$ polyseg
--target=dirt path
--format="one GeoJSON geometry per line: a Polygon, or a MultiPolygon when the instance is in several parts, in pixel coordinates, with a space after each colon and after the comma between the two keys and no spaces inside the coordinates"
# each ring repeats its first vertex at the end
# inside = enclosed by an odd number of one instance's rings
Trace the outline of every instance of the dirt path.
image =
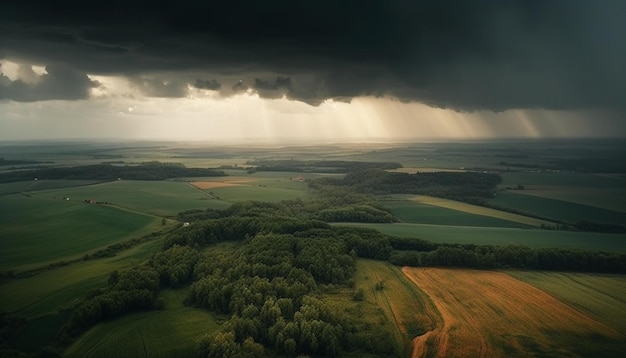
{"type": "Polygon", "coordinates": [[[514,355],[540,355],[547,352],[559,355],[577,355],[571,348],[558,343],[561,338],[564,342],[574,337],[604,336],[611,340],[624,339],[618,332],[561,302],[543,291],[501,272],[454,269],[422,268],[412,268],[404,267],[403,271],[407,277],[429,295],[443,319],[442,325],[414,340],[413,357],[504,357],[514,355]]]}

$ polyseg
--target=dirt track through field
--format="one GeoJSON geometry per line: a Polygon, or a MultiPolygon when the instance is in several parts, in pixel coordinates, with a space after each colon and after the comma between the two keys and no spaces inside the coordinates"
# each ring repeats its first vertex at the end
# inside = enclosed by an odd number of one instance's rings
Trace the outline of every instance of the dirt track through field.
{"type": "Polygon", "coordinates": [[[621,335],[611,328],[574,309],[541,290],[501,272],[457,269],[415,268],[404,267],[403,271],[405,275],[431,298],[444,321],[440,326],[413,340],[413,357],[504,357],[514,355],[539,355],[543,352],[552,352],[567,356],[576,354],[567,350],[571,347],[561,346],[554,339],[563,336],[587,337],[591,335],[603,335],[611,339],[624,339],[621,335]]]}

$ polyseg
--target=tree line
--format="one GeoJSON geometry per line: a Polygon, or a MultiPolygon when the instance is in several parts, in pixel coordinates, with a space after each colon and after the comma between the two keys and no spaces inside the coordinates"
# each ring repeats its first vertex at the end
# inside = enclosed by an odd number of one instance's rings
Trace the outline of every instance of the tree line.
{"type": "Polygon", "coordinates": [[[497,185],[501,182],[501,178],[498,174],[477,172],[451,172],[415,173],[388,172],[384,170],[375,168],[350,172],[342,179],[325,177],[310,180],[310,187],[317,189],[330,186],[341,186],[353,188],[358,192],[376,194],[415,194],[435,196],[461,201],[469,202],[476,201],[476,198],[493,198],[497,185]]]}
{"type": "Polygon", "coordinates": [[[315,160],[311,161],[297,160],[257,160],[246,162],[246,165],[250,165],[254,171],[279,171],[302,172],[333,173],[345,173],[376,168],[379,169],[393,169],[402,168],[402,164],[395,162],[378,162],[356,161],[326,160],[315,160]]]}
{"type": "Polygon", "coordinates": [[[105,181],[116,180],[120,178],[127,180],[163,180],[182,177],[199,177],[226,176],[224,172],[206,168],[188,168],[181,164],[176,163],[146,162],[135,165],[122,165],[102,164],[67,167],[42,168],[38,169],[14,171],[0,173],[0,182],[28,181],[35,178],[42,179],[87,180],[98,180],[105,181]]]}

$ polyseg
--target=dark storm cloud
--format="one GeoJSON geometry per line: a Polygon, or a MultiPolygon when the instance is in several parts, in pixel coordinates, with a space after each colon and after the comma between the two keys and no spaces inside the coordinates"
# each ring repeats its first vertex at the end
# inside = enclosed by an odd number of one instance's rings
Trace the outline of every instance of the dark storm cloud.
{"type": "Polygon", "coordinates": [[[0,100],[7,99],[22,102],[29,102],[43,100],[76,100],[88,98],[90,89],[101,85],[96,81],[90,80],[85,73],[81,73],[62,65],[51,65],[46,67],[46,73],[41,76],[36,75],[30,67],[20,67],[19,72],[21,79],[12,80],[0,73],[0,100]],[[25,79],[29,79],[28,83],[25,79]]]}
{"type": "Polygon", "coordinates": [[[221,88],[221,84],[216,80],[215,79],[205,80],[201,79],[197,79],[194,84],[194,87],[201,89],[212,90],[218,90],[221,88]]]}
{"type": "Polygon", "coordinates": [[[238,93],[243,92],[248,90],[248,86],[247,86],[242,82],[244,81],[238,81],[232,86],[232,90],[234,93],[238,93]]]}
{"type": "Polygon", "coordinates": [[[149,78],[138,76],[140,77],[131,77],[129,80],[132,86],[140,90],[144,95],[152,97],[172,98],[183,97],[187,94],[188,90],[186,82],[178,80],[169,80],[157,78],[149,78]]]}
{"type": "MultiPolygon", "coordinates": [[[[164,5],[135,5],[128,1],[91,3],[78,7],[63,7],[57,2],[4,4],[0,17],[0,53],[8,58],[41,64],[62,63],[85,73],[139,76],[145,73],[184,71],[206,72],[211,77],[239,75],[247,80],[260,79],[252,85],[262,96],[280,92],[290,98],[316,104],[325,98],[347,98],[362,95],[387,96],[461,110],[524,108],[575,109],[582,108],[625,109],[626,77],[626,1],[617,0],[587,1],[580,0],[422,1],[395,0],[321,1],[245,1],[203,2],[181,1],[164,5]],[[257,73],[271,73],[291,80],[288,86],[259,77],[257,73]]],[[[238,83],[234,83],[233,91],[242,90],[238,83]]]]}

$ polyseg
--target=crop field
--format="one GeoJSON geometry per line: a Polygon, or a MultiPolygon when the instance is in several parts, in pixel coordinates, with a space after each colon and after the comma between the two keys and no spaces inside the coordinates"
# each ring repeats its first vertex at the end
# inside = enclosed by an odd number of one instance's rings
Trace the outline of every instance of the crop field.
{"type": "Polygon", "coordinates": [[[535,213],[546,217],[576,222],[580,220],[587,220],[619,224],[626,223],[626,213],[609,210],[593,206],[579,204],[571,202],[515,193],[510,191],[499,193],[497,197],[490,200],[490,203],[505,207],[512,208],[526,212],[535,213]]]}
{"type": "Polygon", "coordinates": [[[611,326],[626,336],[626,275],[611,275],[576,273],[548,272],[536,271],[507,271],[512,277],[530,284],[550,294],[568,304],[611,326]]]}
{"type": "Polygon", "coordinates": [[[33,181],[24,181],[4,183],[0,184],[0,195],[18,193],[31,191],[51,189],[77,186],[90,185],[98,182],[91,180],[39,180],[33,181]]]}
{"type": "Polygon", "coordinates": [[[118,241],[143,235],[156,230],[160,227],[156,218],[126,211],[107,206],[88,204],[77,201],[65,201],[62,197],[26,196],[18,194],[4,195],[0,201],[0,210],[3,214],[0,218],[0,270],[18,269],[77,256],[118,241]]]}
{"type": "Polygon", "coordinates": [[[297,180],[299,173],[287,172],[262,172],[250,177],[219,178],[221,180],[215,180],[216,184],[213,188],[204,190],[217,199],[232,203],[250,200],[263,201],[278,201],[309,197],[311,193],[306,182],[297,180]]]}
{"type": "Polygon", "coordinates": [[[386,200],[379,202],[386,207],[403,222],[425,224],[463,226],[500,227],[525,228],[529,228],[530,226],[516,222],[488,216],[474,214],[464,211],[451,209],[408,200],[386,200]]]}
{"type": "Polygon", "coordinates": [[[626,188],[614,188],[610,189],[598,188],[565,187],[559,186],[526,186],[524,190],[515,191],[516,194],[536,196],[551,199],[596,207],[608,210],[622,212],[626,212],[626,188]]]}
{"type": "Polygon", "coordinates": [[[84,334],[64,352],[64,357],[183,357],[198,356],[199,340],[219,327],[212,314],[205,310],[182,306],[182,295],[165,291],[162,295],[166,301],[165,309],[160,311],[134,313],[117,319],[98,324],[84,334]]]}
{"type": "Polygon", "coordinates": [[[46,270],[32,276],[11,280],[0,285],[0,306],[3,312],[24,317],[29,319],[27,325],[20,330],[12,340],[12,344],[25,351],[36,351],[42,347],[53,343],[57,333],[61,327],[69,318],[71,308],[75,300],[83,296],[89,291],[93,289],[106,286],[108,277],[112,271],[126,268],[134,264],[144,261],[160,248],[163,240],[153,240],[124,251],[113,257],[76,262],[70,265],[46,270]]]}
{"type": "Polygon", "coordinates": [[[531,356],[619,356],[626,347],[625,336],[609,326],[598,321],[589,315],[571,307],[543,291],[502,272],[430,268],[404,268],[403,273],[431,298],[436,309],[431,315],[441,314],[443,323],[414,341],[413,357],[437,357],[460,356],[485,357],[531,356]]]}
{"type": "Polygon", "coordinates": [[[597,188],[624,188],[626,185],[626,180],[622,178],[580,173],[537,172],[512,172],[501,174],[503,186],[530,185],[542,185],[572,187],[597,188]]]}
{"type": "Polygon", "coordinates": [[[109,275],[112,271],[121,269],[145,260],[155,252],[159,250],[162,244],[162,240],[154,240],[136,246],[111,257],[81,261],[65,266],[49,269],[41,272],[36,275],[11,280],[0,285],[0,305],[3,311],[30,318],[38,317],[43,315],[54,314],[62,309],[71,307],[73,300],[83,295],[91,289],[105,286],[109,275]]]}
{"type": "Polygon", "coordinates": [[[521,215],[505,212],[498,210],[447,199],[440,198],[421,195],[417,195],[411,199],[420,203],[469,213],[484,216],[521,223],[521,224],[538,227],[544,224],[553,224],[550,222],[521,215]]]}
{"type": "Polygon", "coordinates": [[[194,187],[183,181],[132,181],[123,180],[87,186],[40,191],[32,194],[44,197],[68,197],[72,200],[82,201],[86,199],[93,199],[99,202],[107,202],[126,209],[161,216],[174,215],[182,211],[190,209],[205,209],[209,207],[217,209],[227,208],[230,204],[213,198],[205,192],[194,187]]]}
{"type": "Polygon", "coordinates": [[[483,245],[524,245],[534,248],[551,248],[555,247],[569,249],[584,249],[626,253],[626,236],[613,234],[527,229],[484,227],[456,226],[401,223],[387,224],[341,223],[335,225],[350,226],[359,226],[378,230],[387,235],[422,239],[438,243],[476,244],[483,245]]]}

